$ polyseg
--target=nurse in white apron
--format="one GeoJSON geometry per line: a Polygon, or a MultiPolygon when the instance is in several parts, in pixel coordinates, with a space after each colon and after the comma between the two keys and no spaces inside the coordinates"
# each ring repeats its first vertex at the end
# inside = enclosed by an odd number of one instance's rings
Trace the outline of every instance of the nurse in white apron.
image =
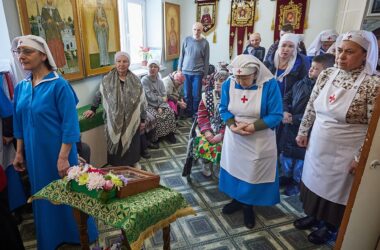
{"type": "Polygon", "coordinates": [[[222,94],[220,108],[220,115],[227,125],[225,133],[222,151],[219,185],[220,190],[232,198],[232,202],[223,207],[222,212],[228,215],[243,209],[245,226],[252,229],[256,223],[252,205],[261,206],[268,206],[277,204],[280,200],[278,177],[276,166],[277,160],[277,151],[275,133],[274,128],[282,121],[282,101],[280,91],[277,83],[268,69],[255,57],[251,55],[238,55],[229,66],[234,76],[229,78],[222,86],[222,94]]]}
{"type": "Polygon", "coordinates": [[[301,229],[309,229],[319,224],[319,229],[308,235],[309,241],[316,244],[322,244],[331,239],[340,225],[350,192],[362,144],[364,140],[376,97],[380,89],[380,78],[376,73],[376,68],[378,57],[378,50],[376,37],[371,32],[363,31],[353,31],[340,36],[337,41],[336,63],[335,67],[327,69],[320,74],[312,93],[301,124],[296,141],[299,146],[307,147],[303,171],[301,189],[301,199],[306,216],[294,222],[295,227],[301,229]],[[308,135],[313,125],[309,141],[308,135]]]}

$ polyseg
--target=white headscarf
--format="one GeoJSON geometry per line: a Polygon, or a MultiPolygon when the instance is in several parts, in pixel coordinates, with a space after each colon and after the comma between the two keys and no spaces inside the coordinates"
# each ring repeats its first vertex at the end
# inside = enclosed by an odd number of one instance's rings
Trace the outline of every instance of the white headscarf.
{"type": "Polygon", "coordinates": [[[265,65],[257,58],[251,55],[247,54],[243,54],[236,57],[235,58],[227,68],[236,76],[237,75],[248,75],[252,74],[257,71],[256,80],[256,84],[258,85],[262,85],[266,82],[273,78],[274,78],[273,75],[265,65]]]}
{"type": "Polygon", "coordinates": [[[320,50],[322,46],[322,42],[329,41],[336,41],[338,34],[335,30],[329,29],[330,30],[325,30],[319,33],[320,34],[316,37],[307,50],[307,56],[315,56],[320,54],[320,50]]]}
{"type": "Polygon", "coordinates": [[[283,43],[288,41],[293,43],[294,44],[294,48],[293,55],[291,55],[286,69],[285,70],[281,75],[277,77],[277,72],[275,76],[277,80],[282,82],[284,77],[290,73],[294,65],[297,58],[298,49],[298,45],[300,41],[301,37],[297,34],[290,33],[286,33],[281,37],[278,48],[276,51],[274,58],[274,63],[276,70],[277,71],[279,64],[279,51],[282,46],[283,43]]]}
{"type": "Polygon", "coordinates": [[[357,31],[351,31],[346,33],[341,36],[339,36],[336,43],[338,48],[341,45],[342,41],[351,41],[356,43],[364,49],[365,49],[367,53],[365,65],[364,72],[369,75],[374,75],[376,72],[376,68],[378,60],[378,46],[376,37],[372,32],[361,30],[357,31]]]}
{"type": "Polygon", "coordinates": [[[25,36],[20,36],[13,39],[12,44],[12,50],[14,50],[21,46],[25,46],[33,48],[37,50],[38,50],[46,55],[49,63],[53,70],[57,70],[57,67],[54,60],[49,48],[45,40],[41,37],[33,35],[27,35],[25,36]]]}

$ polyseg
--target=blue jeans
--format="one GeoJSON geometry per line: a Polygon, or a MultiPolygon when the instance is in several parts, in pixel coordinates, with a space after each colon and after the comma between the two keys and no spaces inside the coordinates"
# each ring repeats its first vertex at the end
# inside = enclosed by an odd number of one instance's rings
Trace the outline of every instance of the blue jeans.
{"type": "Polygon", "coordinates": [[[197,113],[200,100],[201,100],[202,82],[203,75],[192,75],[184,74],[185,78],[184,87],[184,95],[187,106],[187,111],[189,115],[193,116],[197,113]]]}
{"type": "Polygon", "coordinates": [[[295,182],[300,183],[302,175],[303,165],[304,161],[302,160],[292,158],[284,156],[283,154],[280,154],[280,159],[281,165],[282,175],[286,177],[292,177],[295,182]]]}

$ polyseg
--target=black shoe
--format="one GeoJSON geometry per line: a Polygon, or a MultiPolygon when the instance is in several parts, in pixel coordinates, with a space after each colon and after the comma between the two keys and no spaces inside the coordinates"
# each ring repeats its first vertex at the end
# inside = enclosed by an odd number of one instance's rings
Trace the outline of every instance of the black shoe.
{"type": "Polygon", "coordinates": [[[222,208],[222,213],[225,214],[231,214],[238,211],[242,209],[243,207],[241,203],[234,199],[233,200],[222,208]]]}
{"type": "Polygon", "coordinates": [[[145,158],[146,159],[152,158],[151,157],[150,153],[146,150],[145,149],[142,153],[141,151],[141,157],[145,158]]]}
{"type": "Polygon", "coordinates": [[[152,143],[148,143],[147,147],[151,149],[159,149],[159,144],[157,141],[156,143],[150,142],[152,143]]]}
{"type": "Polygon", "coordinates": [[[290,177],[282,176],[280,177],[279,178],[279,185],[281,186],[285,186],[291,183],[292,182],[292,178],[290,177]]]}
{"type": "Polygon", "coordinates": [[[170,144],[174,144],[178,141],[177,140],[173,132],[172,132],[168,134],[166,138],[167,138],[167,139],[170,144]]]}
{"type": "Polygon", "coordinates": [[[312,216],[308,216],[301,218],[294,221],[293,223],[294,227],[301,230],[308,229],[309,229],[317,225],[318,223],[318,221],[312,216]]]}
{"type": "Polygon", "coordinates": [[[243,205],[243,209],[244,221],[245,226],[250,229],[254,228],[255,224],[255,215],[253,209],[254,208],[250,205],[243,205]]]}
{"type": "Polygon", "coordinates": [[[311,243],[319,245],[327,243],[330,238],[331,238],[331,234],[326,226],[324,226],[319,229],[315,231],[314,231],[308,235],[308,239],[311,243]]]}

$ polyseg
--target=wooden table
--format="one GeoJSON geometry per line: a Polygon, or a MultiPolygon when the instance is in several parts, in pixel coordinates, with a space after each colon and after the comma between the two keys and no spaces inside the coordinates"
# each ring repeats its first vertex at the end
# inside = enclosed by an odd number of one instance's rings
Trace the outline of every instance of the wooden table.
{"type": "MultiPolygon", "coordinates": [[[[76,222],[77,222],[80,235],[80,239],[81,247],[84,250],[90,250],[89,240],[88,236],[87,227],[87,223],[88,215],[80,210],[75,208],[73,208],[73,212],[76,222]]],[[[162,229],[163,231],[163,249],[166,250],[170,250],[170,224],[162,229]]],[[[129,243],[127,237],[125,230],[122,229],[123,239],[123,240],[122,244],[127,247],[128,250],[132,249],[131,248],[129,243]]]]}
{"type": "Polygon", "coordinates": [[[102,203],[98,200],[90,197],[85,194],[71,191],[66,189],[67,183],[63,180],[58,180],[51,183],[42,189],[31,198],[34,199],[45,199],[50,201],[54,204],[63,204],[68,205],[74,208],[74,216],[79,227],[81,245],[83,249],[89,250],[89,238],[87,232],[87,220],[89,216],[102,221],[106,224],[115,228],[121,229],[124,238],[123,243],[128,249],[141,249],[145,239],[149,237],[158,230],[163,230],[164,249],[170,249],[170,224],[180,217],[195,214],[194,210],[190,207],[182,195],[178,192],[162,186],[157,188],[122,199],[116,199],[106,204],[102,203]]]}

